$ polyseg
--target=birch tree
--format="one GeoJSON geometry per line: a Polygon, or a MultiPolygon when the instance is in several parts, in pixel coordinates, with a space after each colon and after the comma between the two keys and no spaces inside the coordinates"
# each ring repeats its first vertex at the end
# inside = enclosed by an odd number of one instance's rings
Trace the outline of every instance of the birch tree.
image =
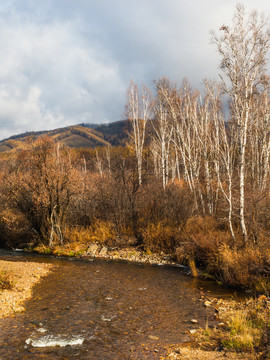
{"type": "Polygon", "coordinates": [[[232,116],[236,130],[236,140],[238,148],[239,176],[239,207],[240,223],[244,241],[246,244],[248,236],[245,218],[245,187],[246,165],[246,150],[252,114],[252,104],[254,96],[260,93],[262,82],[264,78],[267,52],[269,48],[270,33],[263,16],[259,16],[255,11],[248,16],[246,15],[244,6],[238,4],[233,19],[233,25],[230,27],[224,25],[219,29],[223,34],[219,36],[212,32],[212,40],[216,45],[221,58],[221,66],[222,74],[220,75],[223,85],[224,91],[229,95],[232,112],[232,116]]]}
{"type": "Polygon", "coordinates": [[[139,90],[137,85],[131,82],[127,95],[128,99],[127,104],[127,116],[130,121],[132,126],[131,141],[137,160],[138,180],[140,186],[142,183],[142,174],[143,152],[144,147],[145,143],[145,138],[146,124],[150,117],[151,113],[151,97],[150,92],[144,85],[139,90]]]}
{"type": "Polygon", "coordinates": [[[164,190],[169,180],[170,152],[172,143],[173,129],[172,123],[170,119],[169,113],[165,102],[163,98],[163,87],[166,86],[167,81],[165,79],[161,79],[157,84],[157,95],[154,108],[154,113],[155,117],[152,123],[153,128],[154,132],[154,138],[153,140],[156,144],[156,149],[158,149],[158,154],[160,158],[161,166],[162,181],[164,190]]]}
{"type": "Polygon", "coordinates": [[[269,85],[267,82],[265,89],[261,95],[255,99],[254,104],[253,112],[253,116],[250,129],[251,133],[250,136],[250,145],[251,169],[250,169],[252,180],[255,186],[258,191],[265,191],[269,177],[270,144],[270,108],[269,89],[269,85]]]}
{"type": "Polygon", "coordinates": [[[172,122],[173,126],[173,133],[172,140],[181,160],[181,164],[183,168],[183,176],[194,196],[194,204],[197,211],[200,206],[204,215],[205,213],[205,206],[199,178],[201,167],[201,146],[198,140],[198,131],[194,131],[197,125],[198,117],[199,92],[195,90],[192,90],[187,80],[184,80],[183,85],[179,90],[169,84],[166,86],[160,87],[159,91],[172,122]]]}

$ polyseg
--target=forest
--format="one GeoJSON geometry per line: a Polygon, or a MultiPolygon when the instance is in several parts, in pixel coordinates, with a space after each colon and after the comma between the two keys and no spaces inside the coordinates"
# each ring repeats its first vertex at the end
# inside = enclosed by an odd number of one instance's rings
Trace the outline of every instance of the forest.
{"type": "Polygon", "coordinates": [[[83,251],[92,243],[100,243],[110,247],[124,247],[131,244],[149,253],[161,253],[169,254],[181,263],[195,266],[224,284],[237,287],[250,288],[256,292],[270,294],[270,189],[269,185],[270,167],[270,114],[269,79],[267,67],[270,38],[270,33],[266,20],[254,11],[247,16],[242,5],[237,6],[232,27],[222,26],[218,34],[212,32],[211,39],[220,56],[220,82],[204,80],[202,90],[193,89],[187,78],[179,85],[164,77],[155,81],[152,90],[132,82],[128,90],[125,117],[130,121],[131,129],[128,143],[124,146],[100,146],[93,149],[87,148],[70,149],[44,136],[30,143],[23,150],[0,153],[0,245],[14,248],[43,249],[44,252],[63,247],[83,251]]]}

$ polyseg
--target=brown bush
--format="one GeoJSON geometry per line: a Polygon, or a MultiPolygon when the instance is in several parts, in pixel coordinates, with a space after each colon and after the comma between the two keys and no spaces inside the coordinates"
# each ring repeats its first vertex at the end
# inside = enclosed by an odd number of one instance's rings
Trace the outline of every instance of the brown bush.
{"type": "Polygon", "coordinates": [[[250,288],[261,293],[269,293],[270,282],[269,278],[270,260],[270,252],[266,248],[262,249],[259,245],[249,244],[244,247],[238,248],[232,242],[230,233],[221,228],[215,219],[208,217],[196,217],[188,220],[182,232],[182,239],[181,246],[176,249],[176,256],[178,261],[184,263],[189,264],[190,260],[194,260],[197,267],[204,269],[207,273],[213,275],[225,284],[230,286],[237,287],[250,288]]]}
{"type": "Polygon", "coordinates": [[[165,224],[162,222],[155,224],[152,223],[148,224],[147,228],[142,231],[143,243],[145,250],[149,250],[152,252],[160,252],[162,251],[166,253],[171,253],[175,251],[176,244],[178,243],[180,238],[180,234],[179,229],[165,224]]]}
{"type": "Polygon", "coordinates": [[[30,242],[33,242],[35,235],[26,216],[15,209],[7,209],[0,212],[0,245],[5,246],[12,248],[22,247],[26,247],[30,242]]]}
{"type": "Polygon", "coordinates": [[[193,217],[188,220],[181,233],[182,237],[181,246],[176,251],[176,255],[179,262],[187,263],[190,258],[194,259],[197,265],[197,266],[205,268],[211,273],[216,271],[218,259],[217,255],[220,247],[224,244],[230,243],[231,239],[230,234],[223,230],[219,229],[219,225],[215,219],[211,217],[193,217]]]}
{"type": "Polygon", "coordinates": [[[163,222],[169,224],[167,225],[178,227],[183,225],[191,215],[192,209],[190,195],[189,191],[184,183],[179,181],[175,181],[169,184],[164,191],[161,181],[153,180],[155,181],[150,181],[140,189],[137,202],[140,227],[147,227],[148,223],[156,223],[163,222]]]}
{"type": "Polygon", "coordinates": [[[264,254],[257,248],[248,247],[248,246],[243,249],[235,250],[237,249],[231,249],[225,245],[219,249],[218,257],[219,261],[219,267],[218,269],[221,280],[226,284],[231,286],[254,287],[257,280],[258,282],[259,274],[264,271],[264,254]]]}

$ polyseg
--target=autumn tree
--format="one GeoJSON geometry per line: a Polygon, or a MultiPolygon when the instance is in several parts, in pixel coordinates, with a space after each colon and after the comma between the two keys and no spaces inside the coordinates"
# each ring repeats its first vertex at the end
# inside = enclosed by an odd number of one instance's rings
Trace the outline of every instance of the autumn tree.
{"type": "Polygon", "coordinates": [[[223,25],[220,29],[222,35],[218,35],[212,32],[212,40],[216,45],[221,58],[221,63],[220,67],[222,71],[221,78],[224,90],[229,96],[232,113],[233,124],[236,129],[235,133],[238,150],[239,174],[239,202],[240,224],[245,244],[248,237],[245,216],[245,196],[246,160],[246,153],[248,141],[248,135],[250,132],[254,98],[258,97],[262,91],[262,86],[265,81],[266,57],[269,48],[270,32],[265,20],[263,16],[259,16],[257,12],[253,11],[250,15],[246,14],[245,9],[243,5],[238,4],[233,19],[233,23],[232,27],[223,25]]]}
{"type": "Polygon", "coordinates": [[[166,105],[166,99],[164,99],[164,87],[169,87],[170,85],[168,79],[163,78],[158,81],[156,85],[156,96],[153,108],[154,110],[154,119],[152,122],[153,133],[152,146],[154,152],[155,150],[161,165],[161,172],[163,188],[165,188],[168,184],[169,179],[170,155],[172,145],[173,131],[173,126],[169,111],[166,105]]]}
{"type": "Polygon", "coordinates": [[[67,210],[69,206],[71,198],[76,190],[73,180],[73,171],[71,162],[67,154],[62,154],[59,145],[55,145],[50,139],[45,138],[37,141],[32,150],[27,152],[23,161],[19,159],[12,165],[5,179],[6,187],[6,191],[10,205],[20,210],[27,218],[31,224],[32,230],[37,234],[39,238],[49,242],[51,246],[54,238],[58,238],[61,243],[63,242],[63,225],[67,210]]]}
{"type": "Polygon", "coordinates": [[[129,121],[130,120],[132,127],[132,131],[130,135],[131,139],[131,144],[135,152],[137,160],[137,165],[139,185],[143,184],[142,183],[142,174],[143,152],[144,147],[145,143],[146,125],[151,115],[151,95],[149,90],[143,85],[140,90],[137,84],[131,83],[127,93],[127,103],[126,110],[129,121]]]}

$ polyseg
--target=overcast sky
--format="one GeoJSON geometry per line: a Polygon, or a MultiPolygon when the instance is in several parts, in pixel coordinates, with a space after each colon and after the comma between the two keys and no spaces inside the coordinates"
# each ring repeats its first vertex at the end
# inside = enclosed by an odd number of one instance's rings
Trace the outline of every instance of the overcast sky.
{"type": "MultiPolygon", "coordinates": [[[[131,80],[139,84],[143,83],[151,87],[155,79],[165,76],[178,83],[186,76],[194,87],[199,87],[204,78],[217,79],[219,59],[214,45],[210,44],[209,30],[218,31],[220,26],[230,24],[237,1],[228,0],[58,0],[0,0],[0,139],[26,131],[51,129],[84,122],[93,123],[101,123],[122,120],[126,99],[126,91],[131,80]]],[[[244,0],[247,10],[256,9],[270,15],[270,0],[244,0]]]]}

